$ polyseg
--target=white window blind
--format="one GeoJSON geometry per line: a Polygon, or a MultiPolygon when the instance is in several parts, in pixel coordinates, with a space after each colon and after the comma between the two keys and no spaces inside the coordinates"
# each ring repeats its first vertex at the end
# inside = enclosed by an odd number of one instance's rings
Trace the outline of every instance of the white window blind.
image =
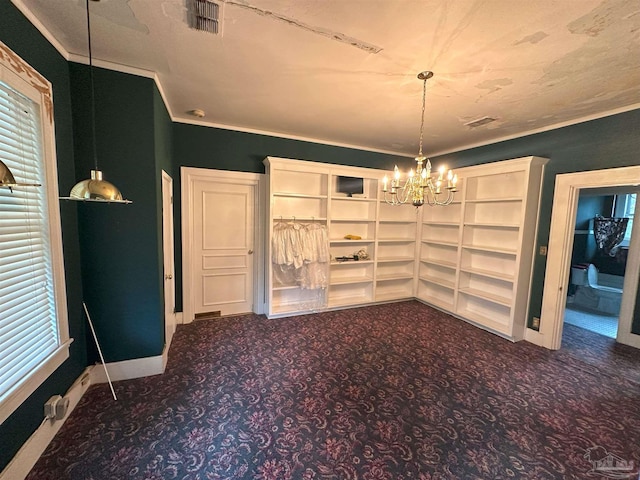
{"type": "Polygon", "coordinates": [[[60,346],[54,289],[45,170],[39,105],[16,91],[7,84],[0,82],[0,159],[9,167],[18,183],[39,183],[41,187],[0,188],[0,404],[26,381],[60,346]]]}

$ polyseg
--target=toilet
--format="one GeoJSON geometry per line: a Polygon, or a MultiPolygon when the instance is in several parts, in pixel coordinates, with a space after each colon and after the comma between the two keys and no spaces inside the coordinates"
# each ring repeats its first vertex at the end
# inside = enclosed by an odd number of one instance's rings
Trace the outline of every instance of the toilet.
{"type": "MultiPolygon", "coordinates": [[[[578,265],[572,267],[572,284],[576,286],[576,291],[573,303],[577,306],[588,308],[610,315],[619,315],[623,289],[616,286],[600,284],[599,273],[595,265],[589,264],[588,266],[578,265]]],[[[621,277],[607,275],[606,278],[612,278],[619,281],[621,287],[622,285],[621,277]]]]}

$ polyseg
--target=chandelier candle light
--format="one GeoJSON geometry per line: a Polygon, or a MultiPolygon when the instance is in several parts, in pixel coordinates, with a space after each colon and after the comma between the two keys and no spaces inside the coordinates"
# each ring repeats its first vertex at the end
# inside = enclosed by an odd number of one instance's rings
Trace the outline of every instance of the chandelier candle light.
{"type": "Polygon", "coordinates": [[[422,112],[418,155],[415,159],[417,163],[415,173],[411,168],[406,182],[402,183],[400,171],[396,165],[394,169],[393,178],[390,183],[387,175],[383,179],[383,190],[385,202],[392,205],[402,205],[410,202],[413,206],[420,207],[426,203],[431,206],[440,205],[438,206],[448,205],[453,201],[457,183],[457,176],[451,170],[447,171],[445,166],[440,167],[437,175],[431,176],[431,163],[423,154],[423,139],[426,92],[426,81],[434,75],[431,71],[425,71],[418,74],[417,78],[423,81],[422,112]]]}

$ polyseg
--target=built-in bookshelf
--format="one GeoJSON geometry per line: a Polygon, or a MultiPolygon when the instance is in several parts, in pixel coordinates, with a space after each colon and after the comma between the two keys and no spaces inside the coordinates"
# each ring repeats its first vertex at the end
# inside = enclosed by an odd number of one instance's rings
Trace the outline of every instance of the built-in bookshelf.
{"type": "Polygon", "coordinates": [[[526,321],[542,172],[547,159],[529,157],[458,169],[458,190],[454,202],[447,206],[424,206],[418,209],[410,205],[392,206],[384,202],[379,186],[385,171],[269,157],[264,161],[267,168],[269,207],[269,245],[277,222],[318,223],[326,227],[329,254],[327,286],[320,292],[300,287],[296,284],[279,282],[271,262],[267,261],[268,316],[283,316],[312,311],[415,298],[513,339],[521,339],[526,321]],[[342,175],[362,181],[353,194],[341,192],[338,180],[342,175]]]}
{"type": "Polygon", "coordinates": [[[376,170],[268,157],[265,161],[269,182],[269,249],[273,236],[274,227],[281,221],[318,222],[326,226],[330,256],[327,287],[323,292],[305,290],[294,284],[283,284],[278,281],[276,268],[267,261],[268,293],[268,316],[282,316],[318,310],[316,299],[324,295],[322,309],[340,308],[413,297],[412,283],[414,274],[416,231],[416,210],[409,207],[391,210],[382,206],[379,198],[380,180],[386,172],[376,170]],[[341,192],[338,182],[340,176],[361,180],[361,192],[352,194],[341,192]]]}
{"type": "Polygon", "coordinates": [[[522,339],[526,321],[542,173],[547,160],[536,156],[465,168],[457,171],[460,178],[458,202],[441,209],[432,208],[423,211],[420,259],[418,278],[418,298],[515,340],[522,339]]]}

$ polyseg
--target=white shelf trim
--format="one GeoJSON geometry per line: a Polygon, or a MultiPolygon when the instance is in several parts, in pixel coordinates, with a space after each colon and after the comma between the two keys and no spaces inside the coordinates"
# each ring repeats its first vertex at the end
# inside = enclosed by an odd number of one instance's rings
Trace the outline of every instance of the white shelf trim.
{"type": "Polygon", "coordinates": [[[422,275],[418,278],[423,281],[434,284],[453,290],[455,289],[455,282],[446,280],[442,278],[438,278],[429,276],[422,275]]]}
{"type": "Polygon", "coordinates": [[[489,293],[485,291],[467,287],[463,287],[458,289],[459,292],[464,294],[485,300],[501,305],[505,307],[511,307],[512,299],[489,293]]]}
{"type": "Polygon", "coordinates": [[[498,247],[489,246],[483,245],[473,245],[463,244],[462,247],[463,249],[470,250],[500,254],[512,256],[517,256],[517,249],[509,249],[498,247]]]}
{"type": "Polygon", "coordinates": [[[404,257],[388,257],[378,258],[377,261],[379,263],[390,263],[415,261],[415,257],[406,256],[404,257]]]}
{"type": "Polygon", "coordinates": [[[521,202],[525,199],[522,197],[506,197],[502,198],[488,198],[466,199],[465,202],[467,203],[489,203],[512,202],[521,202]]]}
{"type": "Polygon", "coordinates": [[[319,199],[326,199],[329,197],[326,195],[321,195],[308,194],[296,193],[278,192],[274,192],[272,195],[275,197],[296,198],[319,199]]]}
{"type": "Polygon", "coordinates": [[[458,265],[454,262],[449,262],[444,260],[436,259],[419,259],[422,263],[434,265],[444,267],[455,270],[457,266],[458,265]]]}
{"type": "Polygon", "coordinates": [[[494,271],[480,269],[467,267],[461,267],[459,271],[466,273],[485,277],[495,279],[513,283],[516,280],[512,274],[507,274],[494,271]]]}

